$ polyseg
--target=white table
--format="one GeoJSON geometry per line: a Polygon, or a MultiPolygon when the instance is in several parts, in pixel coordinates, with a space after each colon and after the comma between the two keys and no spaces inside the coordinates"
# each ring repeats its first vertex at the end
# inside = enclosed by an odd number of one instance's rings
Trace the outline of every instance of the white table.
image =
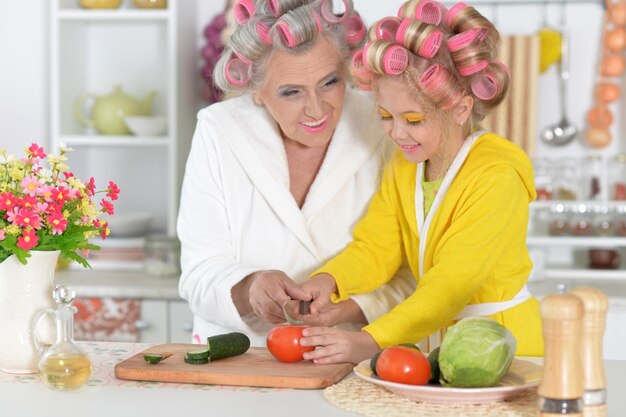
{"type": "MultiPolygon", "coordinates": [[[[53,391],[40,382],[37,375],[16,376],[0,373],[0,417],[124,417],[128,416],[175,417],[209,416],[214,417],[297,417],[356,416],[334,406],[324,398],[322,390],[273,389],[184,384],[151,383],[117,380],[112,376],[114,364],[147,348],[148,344],[84,342],[80,344],[87,350],[94,364],[94,373],[88,385],[76,391],[62,392],[53,391]]],[[[609,417],[626,417],[626,361],[607,361],[607,372],[609,383],[609,417]]]]}

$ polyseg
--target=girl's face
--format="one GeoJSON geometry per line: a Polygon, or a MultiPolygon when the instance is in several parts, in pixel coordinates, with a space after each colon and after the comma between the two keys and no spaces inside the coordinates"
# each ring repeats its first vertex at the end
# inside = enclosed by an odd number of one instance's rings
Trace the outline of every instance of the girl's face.
{"type": "Polygon", "coordinates": [[[379,113],[386,133],[404,154],[407,159],[414,163],[420,163],[433,158],[442,157],[442,121],[438,118],[425,112],[423,105],[419,103],[411,92],[404,79],[400,77],[383,77],[377,81],[376,92],[379,113]]]}
{"type": "Polygon", "coordinates": [[[342,113],[345,93],[345,84],[343,72],[344,64],[339,52],[334,44],[322,37],[313,48],[303,53],[294,55],[281,51],[276,51],[270,59],[267,80],[260,90],[254,95],[256,103],[264,105],[279,126],[283,139],[293,141],[300,145],[308,148],[323,147],[328,145],[342,113]]]}

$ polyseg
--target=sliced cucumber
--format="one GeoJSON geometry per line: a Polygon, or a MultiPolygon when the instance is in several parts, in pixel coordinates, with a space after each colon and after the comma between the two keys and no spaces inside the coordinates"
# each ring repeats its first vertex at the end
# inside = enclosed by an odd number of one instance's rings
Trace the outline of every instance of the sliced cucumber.
{"type": "Polygon", "coordinates": [[[190,359],[208,359],[209,357],[209,349],[207,348],[202,348],[204,349],[200,349],[189,351],[187,352],[186,356],[190,359]]]}
{"type": "Polygon", "coordinates": [[[163,360],[163,355],[159,354],[144,354],[143,357],[145,361],[149,364],[157,364],[163,360]]]}
{"type": "Polygon", "coordinates": [[[207,337],[207,345],[209,352],[209,359],[212,361],[244,354],[250,348],[250,339],[245,334],[238,332],[233,332],[225,334],[207,337]]]}
{"type": "Polygon", "coordinates": [[[376,367],[376,365],[378,358],[382,352],[384,350],[380,350],[371,358],[370,363],[370,368],[372,372],[372,374],[377,376],[376,367]]]}
{"type": "Polygon", "coordinates": [[[185,363],[196,365],[209,363],[209,359],[207,358],[199,358],[193,359],[195,358],[190,358],[187,356],[185,356],[184,359],[185,363]]]}

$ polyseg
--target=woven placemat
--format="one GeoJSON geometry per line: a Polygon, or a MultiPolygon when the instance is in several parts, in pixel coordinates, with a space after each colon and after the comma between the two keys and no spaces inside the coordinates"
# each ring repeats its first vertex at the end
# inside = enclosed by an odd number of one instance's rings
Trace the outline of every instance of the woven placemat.
{"type": "Polygon", "coordinates": [[[325,398],[334,405],[344,410],[367,416],[402,417],[460,417],[536,417],[538,413],[538,397],[536,388],[530,389],[507,401],[474,405],[462,405],[415,402],[391,392],[381,387],[359,378],[347,378],[337,384],[327,387],[324,391],[325,398]]]}

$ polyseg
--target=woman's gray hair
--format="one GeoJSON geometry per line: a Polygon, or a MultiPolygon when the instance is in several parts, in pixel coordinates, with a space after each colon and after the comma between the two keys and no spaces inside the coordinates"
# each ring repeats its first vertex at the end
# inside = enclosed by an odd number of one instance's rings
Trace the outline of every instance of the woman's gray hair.
{"type": "MultiPolygon", "coordinates": [[[[279,50],[294,54],[300,54],[309,50],[323,37],[331,41],[336,47],[346,63],[346,69],[349,64],[350,52],[361,47],[364,42],[349,43],[346,37],[346,31],[342,23],[331,23],[322,17],[320,8],[323,0],[274,0],[279,16],[274,16],[273,9],[269,4],[269,0],[257,0],[253,17],[236,28],[233,33],[228,46],[222,54],[214,69],[213,78],[215,85],[223,91],[231,95],[238,95],[255,92],[262,86],[266,78],[270,59],[274,51],[279,50]],[[234,59],[244,61],[237,68],[247,68],[247,74],[238,74],[239,78],[233,82],[233,77],[226,76],[234,59]],[[290,46],[289,37],[292,41],[290,46]]],[[[354,14],[352,0],[344,0],[348,7],[344,12],[354,14]]]]}

